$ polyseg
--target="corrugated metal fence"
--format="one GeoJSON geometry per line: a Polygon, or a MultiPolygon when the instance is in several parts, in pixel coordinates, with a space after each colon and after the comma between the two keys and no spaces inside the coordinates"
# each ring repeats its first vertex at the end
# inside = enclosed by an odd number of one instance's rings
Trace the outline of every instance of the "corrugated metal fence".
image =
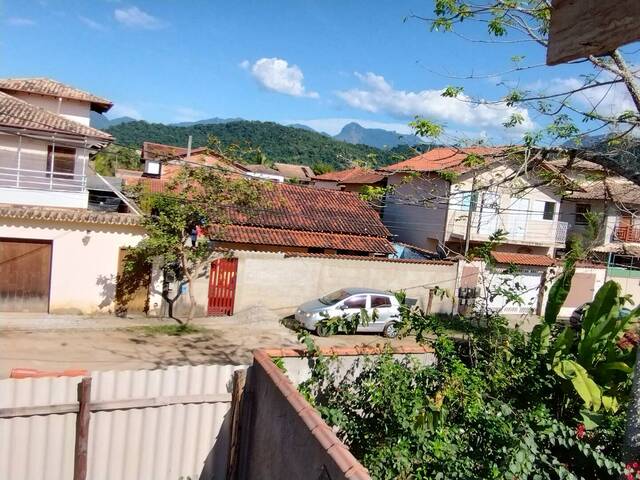
{"type": "MultiPolygon", "coordinates": [[[[229,439],[231,391],[233,372],[247,367],[224,365],[170,367],[162,370],[149,370],[92,372],[91,403],[143,399],[172,398],[172,405],[123,409],[108,409],[91,413],[89,435],[88,480],[204,480],[225,478],[229,439]],[[207,396],[214,401],[189,402],[189,396],[207,396]],[[180,397],[185,397],[185,404],[180,404],[180,397]]],[[[75,430],[75,413],[0,418],[0,479],[15,480],[68,480],[73,479],[75,430]]],[[[77,401],[77,386],[82,377],[60,377],[62,378],[10,379],[0,380],[0,409],[70,404],[77,401]]]]}

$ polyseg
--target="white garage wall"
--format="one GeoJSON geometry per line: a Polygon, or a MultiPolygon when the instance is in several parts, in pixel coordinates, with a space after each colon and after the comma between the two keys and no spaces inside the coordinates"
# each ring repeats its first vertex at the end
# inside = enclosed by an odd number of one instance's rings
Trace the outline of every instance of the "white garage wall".
{"type": "Polygon", "coordinates": [[[143,230],[138,226],[106,225],[83,223],[69,223],[5,219],[0,219],[0,238],[46,240],[51,240],[53,244],[52,250],[51,283],[49,309],[51,313],[69,313],[76,314],[109,313],[113,312],[119,248],[135,246],[143,237],[143,230]]]}

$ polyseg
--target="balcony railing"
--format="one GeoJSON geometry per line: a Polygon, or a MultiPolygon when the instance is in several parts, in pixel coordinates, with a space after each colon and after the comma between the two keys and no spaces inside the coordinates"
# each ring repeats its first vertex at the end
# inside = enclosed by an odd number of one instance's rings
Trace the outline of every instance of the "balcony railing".
{"type": "Polygon", "coordinates": [[[0,187],[9,188],[71,192],[82,192],[86,191],[86,176],[73,173],[52,172],[40,170],[33,170],[4,167],[0,167],[0,187]]]}
{"type": "Polygon", "coordinates": [[[624,242],[640,242],[640,227],[636,227],[629,225],[618,225],[615,229],[614,234],[616,240],[624,242]]]}
{"type": "Polygon", "coordinates": [[[569,225],[568,222],[559,222],[561,221],[557,222],[556,235],[556,241],[555,239],[556,244],[563,244],[566,242],[569,225]]]}

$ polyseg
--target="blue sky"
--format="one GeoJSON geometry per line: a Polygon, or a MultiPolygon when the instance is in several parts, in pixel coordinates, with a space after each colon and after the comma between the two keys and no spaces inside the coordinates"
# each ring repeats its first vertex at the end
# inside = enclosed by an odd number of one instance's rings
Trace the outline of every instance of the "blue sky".
{"type": "MultiPolygon", "coordinates": [[[[106,97],[116,103],[109,117],[126,115],[151,121],[168,122],[188,121],[217,116],[304,123],[333,134],[346,122],[357,119],[361,124],[407,131],[407,124],[416,113],[447,124],[449,132],[474,138],[486,137],[496,142],[536,127],[543,121],[527,111],[525,126],[506,135],[500,125],[509,112],[503,107],[476,108],[467,103],[441,97],[438,92],[447,85],[463,85],[467,94],[483,98],[497,98],[506,91],[499,81],[543,87],[574,82],[583,67],[562,66],[471,81],[452,79],[444,75],[492,74],[509,70],[512,55],[526,55],[526,64],[544,63],[544,50],[531,44],[505,44],[494,46],[467,41],[455,35],[432,32],[424,22],[403,19],[412,13],[429,16],[433,7],[430,1],[355,0],[191,1],[165,0],[148,1],[82,0],[6,0],[2,3],[1,74],[8,77],[47,76],[106,97]]],[[[476,38],[485,37],[480,25],[467,25],[463,34],[476,38]]]]}

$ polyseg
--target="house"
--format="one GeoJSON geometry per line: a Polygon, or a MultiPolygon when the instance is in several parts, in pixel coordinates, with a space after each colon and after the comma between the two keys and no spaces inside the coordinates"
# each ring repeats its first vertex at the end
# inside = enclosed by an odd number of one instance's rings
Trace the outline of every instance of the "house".
{"type": "Polygon", "coordinates": [[[552,257],[556,249],[565,245],[567,224],[559,220],[560,194],[553,186],[538,186],[540,170],[552,169],[543,163],[531,165],[525,175],[512,158],[512,152],[503,148],[483,147],[457,148],[456,147],[436,148],[407,160],[388,166],[384,170],[390,174],[386,179],[390,190],[384,206],[383,221],[394,235],[396,240],[434,251],[438,249],[453,253],[464,253],[468,244],[472,247],[488,240],[491,235],[498,230],[507,231],[506,239],[497,249],[503,251],[552,257]]]}
{"type": "Polygon", "coordinates": [[[280,182],[284,182],[286,177],[279,172],[279,171],[262,164],[246,164],[241,166],[248,171],[247,176],[268,180],[272,180],[280,182]]]}
{"type": "Polygon", "coordinates": [[[282,163],[277,162],[273,164],[273,168],[289,181],[304,184],[308,184],[312,182],[315,176],[313,171],[310,166],[282,163]]]}
{"type": "MultiPolygon", "coordinates": [[[[116,309],[116,280],[125,249],[138,243],[145,236],[137,215],[92,210],[95,205],[110,201],[89,196],[89,188],[102,188],[88,184],[88,156],[112,142],[112,136],[89,126],[90,111],[104,112],[111,108],[111,101],[44,77],[22,79],[0,79],[0,237],[0,312],[85,313],[112,312],[116,309]]],[[[142,304],[146,303],[146,292],[142,292],[142,304]]]]}
{"type": "Polygon", "coordinates": [[[166,180],[171,179],[180,169],[185,164],[196,166],[204,166],[216,168],[226,172],[233,173],[242,174],[248,171],[239,164],[227,160],[206,147],[202,147],[191,149],[149,142],[144,142],[141,151],[141,161],[143,168],[143,176],[154,178],[160,178],[166,180]]]}
{"type": "Polygon", "coordinates": [[[386,256],[395,252],[388,238],[390,234],[375,211],[353,193],[318,189],[293,184],[277,183],[271,188],[266,190],[263,199],[264,205],[260,211],[250,216],[245,216],[241,212],[233,216],[230,225],[215,228],[211,233],[220,247],[238,250],[245,250],[337,254],[364,256],[386,256]]]}
{"type": "Polygon", "coordinates": [[[317,188],[325,188],[360,193],[364,186],[379,187],[385,187],[387,174],[382,172],[360,167],[354,168],[331,172],[315,176],[313,180],[313,186],[317,188]]]}
{"type": "MultiPolygon", "coordinates": [[[[598,164],[586,160],[576,159],[569,164],[566,159],[557,159],[549,162],[560,169],[578,185],[579,189],[569,192],[563,197],[560,209],[560,219],[568,224],[569,236],[588,237],[588,212],[594,213],[598,230],[595,242],[589,241],[592,246],[591,259],[596,267],[606,268],[606,279],[613,279],[621,284],[625,293],[631,294],[637,305],[640,299],[640,187],[624,178],[613,174],[598,164]]],[[[595,290],[594,279],[600,272],[584,271],[580,281],[575,283],[577,303],[591,300],[595,290]]]]}

